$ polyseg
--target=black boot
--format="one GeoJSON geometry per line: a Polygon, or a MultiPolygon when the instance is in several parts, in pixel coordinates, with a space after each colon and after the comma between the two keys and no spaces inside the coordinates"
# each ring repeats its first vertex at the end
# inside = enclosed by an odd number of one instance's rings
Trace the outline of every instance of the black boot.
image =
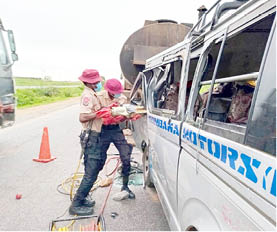
{"type": "Polygon", "coordinates": [[[95,212],[94,211],[92,207],[86,207],[83,203],[83,201],[77,199],[75,194],[75,196],[69,209],[69,214],[71,215],[84,216],[91,215],[95,212]]]}
{"type": "Polygon", "coordinates": [[[129,195],[128,197],[131,199],[134,199],[135,198],[135,194],[129,189],[128,185],[129,177],[127,176],[123,176],[123,185],[121,189],[121,191],[126,191],[130,194],[129,195]]]}
{"type": "Polygon", "coordinates": [[[92,200],[90,196],[89,195],[83,200],[82,205],[86,207],[94,207],[95,205],[95,200],[92,200]]]}

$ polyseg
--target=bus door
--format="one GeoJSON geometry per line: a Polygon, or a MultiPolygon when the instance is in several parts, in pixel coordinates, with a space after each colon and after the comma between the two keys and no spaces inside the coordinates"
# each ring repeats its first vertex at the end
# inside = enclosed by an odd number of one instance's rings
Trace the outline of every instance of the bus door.
{"type": "Polygon", "coordinates": [[[148,186],[149,187],[153,187],[153,182],[151,176],[152,165],[151,158],[149,155],[149,145],[147,121],[147,104],[146,106],[147,98],[147,89],[152,77],[152,71],[146,71],[144,72],[140,72],[137,77],[130,92],[130,101],[132,105],[139,106],[141,107],[141,110],[146,111],[139,120],[133,121],[128,121],[129,127],[133,133],[132,134],[137,148],[141,150],[143,154],[142,161],[143,165],[144,183],[144,187],[148,186]]]}
{"type": "MultiPolygon", "coordinates": [[[[147,80],[152,78],[151,77],[151,72],[145,73],[140,72],[137,77],[134,83],[129,95],[131,104],[137,106],[143,107],[144,110],[146,110],[146,95],[145,91],[147,87],[147,80]]],[[[146,113],[141,115],[143,116],[139,120],[133,121],[129,121],[130,125],[129,124],[130,129],[134,132],[133,135],[134,140],[136,144],[136,147],[140,149],[143,153],[148,139],[147,126],[147,118],[146,113]]]]}
{"type": "MultiPolygon", "coordinates": [[[[181,122],[178,108],[180,87],[180,81],[185,68],[185,65],[181,57],[182,56],[177,57],[171,62],[159,67],[152,69],[153,76],[148,88],[148,120],[149,152],[152,157],[154,183],[159,193],[163,206],[166,206],[166,212],[169,223],[175,226],[171,228],[176,228],[176,221],[177,203],[176,199],[177,195],[177,185],[178,160],[180,149],[180,144],[179,140],[180,132],[180,126],[181,122]]],[[[187,57],[185,53],[182,57],[187,57]]]]}

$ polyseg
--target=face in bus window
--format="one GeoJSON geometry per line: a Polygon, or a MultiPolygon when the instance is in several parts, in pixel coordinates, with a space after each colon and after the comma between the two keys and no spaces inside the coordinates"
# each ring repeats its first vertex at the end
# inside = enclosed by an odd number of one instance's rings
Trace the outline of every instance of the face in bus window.
{"type": "Polygon", "coordinates": [[[248,83],[249,82],[246,82],[242,83],[237,83],[236,86],[236,91],[232,98],[232,100],[230,108],[228,113],[227,122],[234,123],[242,124],[246,124],[248,120],[248,115],[252,100],[253,94],[255,87],[255,86],[248,83]]]}
{"type": "Polygon", "coordinates": [[[179,90],[178,83],[173,83],[175,84],[171,84],[169,90],[167,92],[167,96],[165,102],[165,107],[164,107],[165,109],[174,110],[175,112],[177,111],[178,103],[178,94],[179,90]]]}

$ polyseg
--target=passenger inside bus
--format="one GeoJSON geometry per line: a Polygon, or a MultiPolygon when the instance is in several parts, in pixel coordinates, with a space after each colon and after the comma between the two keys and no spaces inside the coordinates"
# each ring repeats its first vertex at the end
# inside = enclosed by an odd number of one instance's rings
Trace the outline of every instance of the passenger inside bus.
{"type": "MultiPolygon", "coordinates": [[[[248,81],[244,82],[237,82],[221,83],[215,86],[212,94],[208,111],[207,118],[211,120],[224,122],[229,123],[246,124],[254,90],[255,88],[255,81],[248,81]]],[[[202,101],[202,105],[198,111],[197,115],[203,119],[205,112],[208,99],[209,90],[201,95],[202,101]]],[[[196,109],[197,104],[196,102],[195,107],[196,109]]]]}
{"type": "Polygon", "coordinates": [[[172,83],[168,89],[167,89],[163,108],[165,109],[174,110],[176,112],[177,112],[178,102],[179,84],[180,83],[172,83]]]}
{"type": "Polygon", "coordinates": [[[235,85],[236,90],[235,93],[232,97],[232,99],[230,107],[227,118],[227,122],[232,123],[246,124],[248,119],[248,115],[251,104],[252,99],[255,87],[255,81],[248,81],[246,82],[236,82],[236,87],[235,85]]]}
{"type": "MultiPolygon", "coordinates": [[[[228,111],[231,103],[231,98],[233,94],[233,92],[232,83],[221,83],[215,86],[214,85],[214,90],[213,90],[209,107],[207,118],[213,120],[217,121],[226,122],[227,116],[228,111]]],[[[199,111],[199,115],[202,119],[204,116],[205,110],[206,110],[209,93],[209,91],[205,91],[201,96],[202,101],[202,105],[199,111]]]]}

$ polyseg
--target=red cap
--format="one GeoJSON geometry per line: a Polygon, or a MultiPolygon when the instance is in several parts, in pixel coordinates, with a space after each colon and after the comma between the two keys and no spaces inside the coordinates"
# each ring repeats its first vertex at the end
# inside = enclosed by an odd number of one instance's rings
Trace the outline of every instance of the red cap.
{"type": "Polygon", "coordinates": [[[113,94],[117,94],[122,93],[124,89],[122,85],[119,80],[118,80],[114,78],[112,79],[107,80],[104,86],[105,90],[106,90],[111,93],[113,94]]]}
{"type": "Polygon", "coordinates": [[[87,69],[83,71],[82,76],[79,77],[79,81],[80,80],[83,82],[91,83],[92,84],[96,83],[103,80],[102,79],[100,76],[98,71],[94,69],[87,69]]]}

